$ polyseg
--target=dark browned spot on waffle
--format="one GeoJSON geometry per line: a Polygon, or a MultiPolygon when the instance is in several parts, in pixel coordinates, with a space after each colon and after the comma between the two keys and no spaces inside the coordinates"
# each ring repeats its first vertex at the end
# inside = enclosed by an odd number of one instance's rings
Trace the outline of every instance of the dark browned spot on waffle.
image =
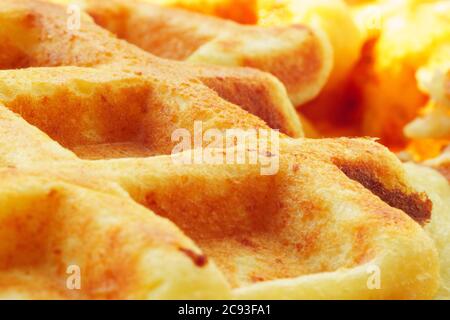
{"type": "Polygon", "coordinates": [[[262,282],[266,280],[264,277],[257,275],[252,274],[251,276],[250,274],[250,281],[253,283],[262,282]]]}
{"type": "Polygon", "coordinates": [[[393,207],[401,210],[407,214],[417,222],[423,225],[431,219],[432,203],[425,194],[412,192],[408,194],[404,191],[399,189],[389,189],[381,182],[379,180],[374,173],[367,169],[369,168],[363,164],[355,163],[338,164],[344,174],[351,179],[358,182],[389,205],[393,207]]]}
{"type": "Polygon", "coordinates": [[[196,253],[193,251],[189,249],[185,248],[179,248],[179,250],[188,256],[193,262],[197,267],[203,267],[207,265],[208,261],[207,257],[205,255],[196,253]]]}

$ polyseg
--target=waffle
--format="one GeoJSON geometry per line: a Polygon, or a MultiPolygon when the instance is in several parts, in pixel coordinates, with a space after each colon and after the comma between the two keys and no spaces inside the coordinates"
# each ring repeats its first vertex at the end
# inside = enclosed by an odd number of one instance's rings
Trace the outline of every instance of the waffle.
{"type": "Polygon", "coordinates": [[[441,283],[440,288],[435,298],[438,299],[450,299],[450,233],[448,232],[450,225],[450,191],[449,180],[447,180],[435,170],[421,165],[410,163],[404,164],[408,180],[416,189],[427,193],[433,202],[433,217],[429,224],[425,225],[425,230],[434,240],[440,256],[441,283]]]}
{"type": "Polygon", "coordinates": [[[205,0],[207,1],[199,0],[144,0],[144,1],[161,5],[176,7],[204,14],[216,16],[235,21],[244,24],[253,24],[258,21],[257,9],[259,4],[257,0],[205,0]]]}
{"type": "Polygon", "coordinates": [[[292,102],[295,106],[303,104],[316,96],[326,83],[332,67],[332,52],[330,44],[321,31],[298,25],[266,28],[255,26],[244,26],[233,22],[178,9],[157,6],[141,1],[124,1],[120,0],[108,1],[88,0],[79,2],[97,23],[124,39],[151,53],[164,58],[217,65],[250,67],[269,72],[277,77],[285,85],[292,102]]]}
{"type": "Polygon", "coordinates": [[[281,83],[274,77],[256,70],[245,69],[215,68],[170,63],[147,54],[140,50],[116,39],[101,28],[95,27],[89,18],[83,15],[81,23],[81,30],[74,32],[67,30],[67,15],[49,4],[36,4],[33,9],[35,13],[24,17],[23,2],[11,3],[7,1],[2,7],[1,46],[3,56],[0,69],[52,66],[75,65],[81,67],[94,67],[100,70],[119,70],[125,73],[141,76],[144,72],[146,81],[151,81],[154,91],[158,92],[159,97],[151,97],[164,108],[171,109],[169,97],[162,97],[164,92],[169,95],[174,91],[178,91],[185,106],[194,104],[198,112],[211,113],[211,105],[236,115],[221,115],[224,122],[237,124],[244,116],[231,110],[237,108],[218,99],[217,94],[226,97],[236,97],[233,102],[260,117],[273,127],[291,136],[297,137],[302,135],[301,125],[281,83]],[[205,87],[201,83],[213,88],[216,92],[205,87]],[[64,27],[63,31],[55,26],[64,27]],[[49,19],[39,18],[44,15],[49,19]]]}
{"type": "MultiPolygon", "coordinates": [[[[281,134],[277,155],[270,148],[259,150],[262,158],[279,157],[279,169],[274,175],[261,175],[259,166],[250,164],[181,164],[174,162],[174,156],[195,156],[196,149],[169,156],[173,146],[168,139],[176,127],[191,129],[193,120],[201,120],[208,126],[221,129],[234,127],[271,129],[263,121],[224,100],[193,77],[197,67],[156,58],[110,35],[84,16],[81,30],[76,34],[67,33],[64,16],[65,8],[36,1],[10,1],[0,3],[0,43],[8,49],[0,61],[5,70],[0,72],[0,298],[128,299],[273,298],[432,298],[439,286],[439,261],[434,243],[420,226],[430,219],[432,204],[425,194],[411,187],[400,161],[384,147],[368,139],[295,139],[281,134]],[[68,290],[66,284],[68,266],[79,266],[82,278],[80,290],[68,290]],[[375,290],[367,284],[374,269],[381,273],[381,286],[375,290]]],[[[252,71],[205,68],[204,73],[211,75],[221,72],[246,75],[234,84],[247,80],[252,71]]],[[[240,147],[232,144],[228,149],[213,149],[219,153],[240,147]]]]}

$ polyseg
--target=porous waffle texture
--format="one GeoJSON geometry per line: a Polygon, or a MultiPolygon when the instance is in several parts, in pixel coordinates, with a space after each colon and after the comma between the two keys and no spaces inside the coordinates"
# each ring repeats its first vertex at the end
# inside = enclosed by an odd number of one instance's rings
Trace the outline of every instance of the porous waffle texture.
{"type": "Polygon", "coordinates": [[[268,72],[277,77],[285,86],[293,104],[297,106],[313,99],[325,85],[331,70],[333,62],[331,45],[322,31],[301,25],[295,25],[280,27],[265,27],[240,25],[234,22],[183,10],[158,6],[140,1],[127,1],[117,0],[111,1],[85,0],[78,2],[94,19],[97,23],[122,38],[153,54],[164,58],[216,65],[250,67],[268,72]]]}
{"type": "MultiPolygon", "coordinates": [[[[2,47],[0,83],[0,298],[172,299],[229,298],[432,298],[439,287],[439,262],[435,245],[420,225],[430,220],[432,204],[425,194],[418,192],[409,184],[401,163],[385,147],[366,139],[294,139],[282,134],[278,151],[259,149],[263,157],[279,156],[279,169],[275,175],[261,175],[259,166],[250,164],[177,164],[169,153],[172,149],[171,134],[175,128],[193,129],[193,120],[202,120],[205,128],[270,128],[265,122],[224,100],[203,84],[198,75],[220,82],[230,90],[241,90],[240,84],[265,74],[247,69],[226,69],[195,66],[159,59],[115,38],[83,15],[82,28],[73,34],[66,29],[65,8],[38,1],[7,1],[0,2],[0,41],[2,47]],[[68,290],[66,269],[72,265],[80,266],[81,290],[68,290]],[[381,287],[374,291],[368,283],[372,270],[380,271],[381,287]]],[[[264,106],[269,114],[279,114],[275,104],[264,106]]],[[[277,88],[268,86],[268,95],[277,88]]]]}

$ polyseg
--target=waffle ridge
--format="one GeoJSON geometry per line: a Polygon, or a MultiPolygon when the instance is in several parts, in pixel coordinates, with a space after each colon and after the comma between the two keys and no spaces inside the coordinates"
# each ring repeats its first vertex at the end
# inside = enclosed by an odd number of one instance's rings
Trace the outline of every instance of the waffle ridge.
{"type": "MultiPolygon", "coordinates": [[[[239,90],[239,84],[253,77],[254,81],[273,83],[272,77],[258,71],[193,65],[159,59],[113,36],[83,14],[82,29],[72,35],[65,30],[64,7],[33,0],[7,1],[0,2],[0,40],[10,48],[5,56],[0,56],[0,144],[0,298],[124,299],[309,298],[347,299],[354,298],[432,298],[439,285],[438,255],[432,241],[420,226],[430,219],[432,204],[425,194],[415,191],[408,183],[399,160],[384,147],[368,139],[307,139],[281,134],[279,151],[280,167],[275,175],[261,176],[258,166],[249,164],[181,165],[173,163],[171,134],[176,127],[192,130],[193,122],[201,120],[206,128],[267,129],[282,123],[286,133],[302,133],[297,125],[284,121],[290,115],[269,104],[255,109],[278,120],[266,122],[222,98],[204,82],[204,77],[223,84],[224,90],[239,90]],[[82,277],[82,289],[73,291],[64,286],[69,265],[79,265],[82,277]],[[372,291],[367,284],[369,266],[377,266],[381,271],[382,287],[372,291]]],[[[259,150],[267,157],[271,157],[269,150],[259,150]]],[[[279,85],[265,88],[269,92],[279,85]]]]}

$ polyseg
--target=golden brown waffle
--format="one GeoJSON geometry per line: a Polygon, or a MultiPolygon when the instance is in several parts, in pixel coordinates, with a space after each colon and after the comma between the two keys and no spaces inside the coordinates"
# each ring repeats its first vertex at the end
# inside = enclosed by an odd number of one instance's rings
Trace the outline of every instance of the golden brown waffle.
{"type": "MultiPolygon", "coordinates": [[[[81,67],[94,67],[99,70],[115,70],[135,76],[145,75],[137,81],[150,81],[154,94],[148,93],[148,99],[153,99],[152,103],[170,110],[173,103],[180,104],[181,99],[188,112],[194,113],[213,114],[213,117],[223,117],[222,121],[239,126],[238,122],[245,118],[242,112],[236,111],[236,107],[218,98],[215,92],[206,88],[201,82],[211,87],[223,97],[234,97],[235,103],[265,120],[272,127],[292,136],[302,136],[300,123],[282,85],[274,77],[256,70],[193,66],[166,61],[147,54],[125,42],[118,41],[110,34],[93,24],[87,16],[83,15],[79,31],[69,31],[67,25],[68,15],[59,8],[47,3],[29,3],[21,1],[14,2],[4,1],[1,13],[2,25],[0,29],[2,59],[0,63],[0,69],[22,68],[52,66],[75,65],[81,67]],[[216,116],[217,112],[213,112],[212,108],[222,109],[221,116],[216,116]],[[27,8],[31,7],[31,13],[27,15],[27,8]]],[[[262,122],[255,118],[255,122],[262,122]]]]}
{"type": "MultiPolygon", "coordinates": [[[[263,121],[220,99],[193,77],[195,67],[158,59],[114,38],[84,17],[81,30],[75,35],[65,29],[64,8],[37,1],[10,1],[0,2],[0,42],[10,49],[0,62],[5,69],[0,77],[0,297],[39,298],[398,298],[432,298],[438,288],[439,268],[435,245],[416,221],[424,224],[430,217],[432,203],[428,198],[411,187],[397,158],[377,143],[364,139],[297,139],[281,136],[279,153],[259,150],[264,158],[279,157],[279,171],[273,175],[261,175],[259,166],[250,164],[209,165],[205,164],[179,165],[168,155],[146,157],[150,154],[167,154],[171,151],[170,136],[175,128],[191,129],[193,120],[202,120],[206,128],[268,128],[263,121]],[[80,290],[67,290],[67,266],[77,265],[81,269],[82,285],[80,290]],[[368,284],[373,270],[381,272],[381,286],[376,290],[368,284]]],[[[233,71],[205,68],[207,74],[233,71]]]]}
{"type": "Polygon", "coordinates": [[[435,170],[424,166],[410,163],[404,165],[409,180],[414,187],[421,191],[426,192],[433,202],[433,207],[432,220],[425,226],[425,230],[431,237],[434,241],[438,250],[440,258],[440,274],[441,282],[440,289],[435,298],[438,299],[450,299],[450,233],[448,232],[450,225],[450,189],[449,180],[447,180],[435,170]]]}
{"type": "Polygon", "coordinates": [[[177,9],[161,7],[140,1],[128,1],[116,0],[112,1],[84,0],[79,2],[97,23],[124,39],[151,53],[164,58],[217,65],[250,67],[269,72],[277,77],[285,86],[294,105],[301,105],[315,97],[324,86],[330,73],[332,65],[332,52],[329,42],[321,32],[305,26],[297,25],[281,27],[264,27],[240,25],[234,22],[177,9]]]}

